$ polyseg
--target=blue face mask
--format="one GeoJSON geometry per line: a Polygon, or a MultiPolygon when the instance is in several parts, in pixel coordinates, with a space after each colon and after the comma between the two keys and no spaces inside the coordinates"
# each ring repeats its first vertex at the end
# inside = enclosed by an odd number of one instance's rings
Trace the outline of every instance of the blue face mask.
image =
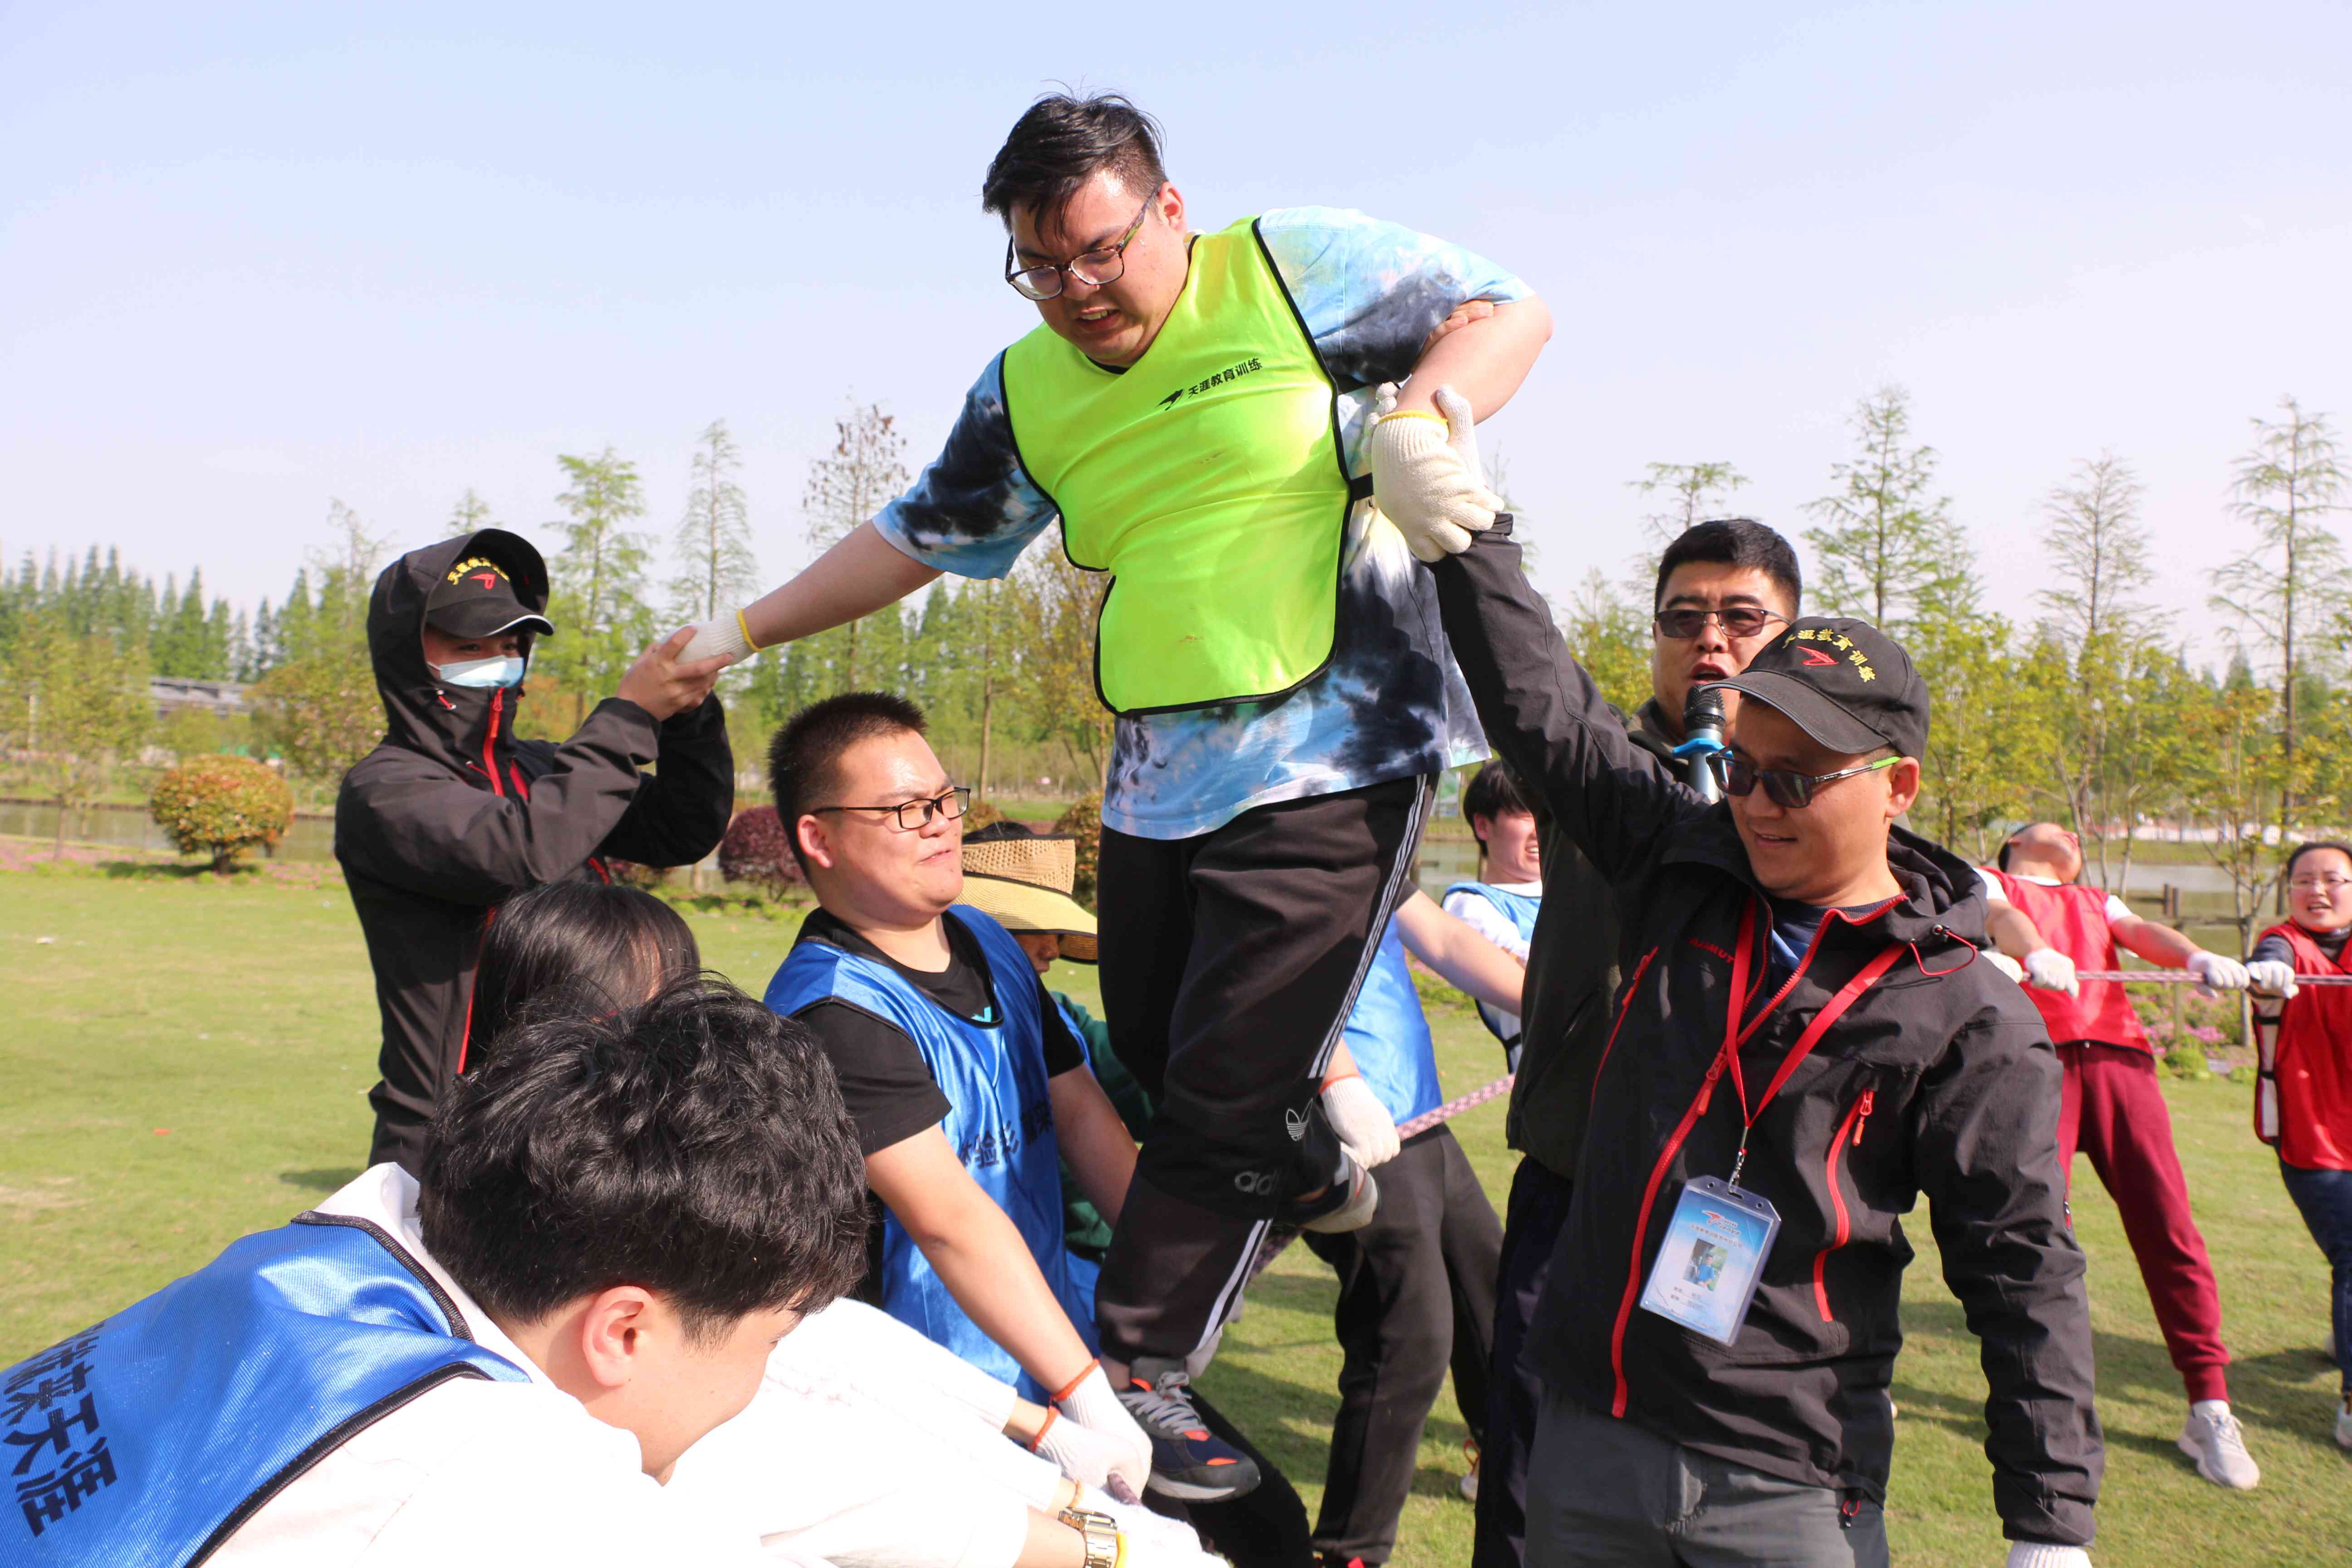
{"type": "Polygon", "coordinates": [[[436,679],[448,685],[476,689],[504,689],[515,687],[524,679],[528,661],[520,655],[464,661],[432,667],[436,679]]]}

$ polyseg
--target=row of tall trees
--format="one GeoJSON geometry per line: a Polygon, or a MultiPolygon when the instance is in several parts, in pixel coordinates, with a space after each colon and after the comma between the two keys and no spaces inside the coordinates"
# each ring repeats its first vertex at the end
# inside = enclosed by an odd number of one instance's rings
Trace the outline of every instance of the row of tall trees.
{"type": "MultiPolygon", "coordinates": [[[[1984,576],[1902,389],[1885,388],[1856,406],[1851,454],[1832,466],[1801,534],[1812,563],[1806,608],[1871,619],[1905,641],[1932,688],[1935,710],[1918,826],[1969,853],[1984,854],[2011,822],[2041,816],[2066,821],[2082,835],[2095,878],[2119,887],[2132,858],[2134,825],[2192,826],[2237,887],[2241,921],[2253,920],[2272,889],[2282,840],[2352,815],[2352,572],[2334,528],[2347,481],[2329,422],[2291,400],[2255,426],[2231,496],[2243,549],[2210,573],[2212,608],[2231,638],[2223,668],[2205,668],[2152,600],[2157,577],[2132,467],[2112,452],[2086,459],[2048,492],[2039,589],[2022,619],[1984,611],[1984,576]]],[[[284,598],[247,618],[205,595],[199,573],[158,585],[98,552],[0,577],[0,739],[92,786],[89,758],[127,755],[157,736],[127,696],[151,673],[236,676],[255,682],[252,743],[324,789],[381,733],[381,714],[363,637],[367,594],[389,548],[348,506],[331,504],[323,545],[308,555],[284,598]]],[[[859,686],[903,690],[924,704],[950,767],[986,789],[1022,788],[1044,773],[1071,793],[1100,782],[1112,729],[1095,695],[1092,646],[1103,581],[1041,547],[1001,582],[944,578],[918,598],[772,653],[729,676],[728,697],[748,766],[766,731],[807,700],[859,686]]],[[[559,521],[544,530],[559,633],[535,657],[525,733],[565,734],[656,635],[743,602],[764,587],[736,439],[720,420],[695,438],[688,489],[664,547],[638,468],[612,448],[557,458],[559,521]]],[[[1595,571],[1559,613],[1570,644],[1612,695],[1631,705],[1645,696],[1648,597],[1657,551],[1691,522],[1733,510],[1748,479],[1730,461],[1652,464],[1633,486],[1646,507],[1644,552],[1623,584],[1595,571]]],[[[911,479],[904,437],[891,414],[871,403],[847,409],[798,497],[803,545],[814,556],[871,518],[911,479]]],[[[446,519],[453,534],[498,522],[470,489],[446,519]]]]}

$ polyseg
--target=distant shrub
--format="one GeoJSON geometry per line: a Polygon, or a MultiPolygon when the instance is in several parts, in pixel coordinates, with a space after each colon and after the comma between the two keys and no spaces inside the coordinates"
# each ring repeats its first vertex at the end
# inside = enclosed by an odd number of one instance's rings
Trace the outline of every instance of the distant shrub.
{"type": "Polygon", "coordinates": [[[788,838],[775,806],[769,805],[752,806],[735,816],[719,847],[719,869],[728,881],[756,885],[772,895],[805,882],[804,877],[790,848],[788,838]]]}
{"type": "Polygon", "coordinates": [[[291,791],[283,777],[260,763],[240,756],[217,754],[196,757],[163,772],[151,794],[151,816],[183,854],[207,854],[216,876],[226,877],[238,855],[250,848],[275,846],[292,825],[294,804],[291,791]]]}
{"type": "Polygon", "coordinates": [[[1005,815],[1002,809],[991,802],[975,798],[970,805],[962,819],[962,831],[968,834],[1003,819],[1005,815]]]}
{"type": "Polygon", "coordinates": [[[1052,831],[1076,839],[1076,869],[1073,897],[1090,907],[1096,902],[1099,853],[1102,827],[1100,815],[1101,795],[1097,793],[1088,793],[1076,799],[1055,823],[1052,831]]]}
{"type": "Polygon", "coordinates": [[[2202,1043],[2193,1037],[2195,1031],[2188,1031],[2172,1042],[2162,1059],[2162,1066],[2168,1074],[2178,1079],[2195,1080],[2210,1078],[2211,1074],[2209,1061],[2202,1043]]]}
{"type": "Polygon", "coordinates": [[[615,882],[647,891],[662,887],[667,882],[670,868],[650,866],[640,863],[608,858],[604,861],[607,871],[615,882]]]}

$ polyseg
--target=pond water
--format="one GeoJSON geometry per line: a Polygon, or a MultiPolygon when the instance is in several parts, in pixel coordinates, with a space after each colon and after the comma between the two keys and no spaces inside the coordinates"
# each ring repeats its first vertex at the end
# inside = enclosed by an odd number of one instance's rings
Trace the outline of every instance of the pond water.
{"type": "MultiPolygon", "coordinates": [[[[68,825],[68,838],[77,841],[168,852],[173,847],[144,807],[107,804],[74,814],[68,825]]],[[[332,860],[333,821],[326,817],[298,816],[284,839],[267,854],[269,858],[295,862],[324,862],[332,860]]],[[[46,839],[55,837],[58,812],[54,805],[0,800],[0,834],[46,839]]]]}

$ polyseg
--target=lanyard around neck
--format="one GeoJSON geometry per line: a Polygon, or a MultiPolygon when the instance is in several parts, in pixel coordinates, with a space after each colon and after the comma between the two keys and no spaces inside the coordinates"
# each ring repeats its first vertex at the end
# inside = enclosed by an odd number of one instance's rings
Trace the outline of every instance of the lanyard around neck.
{"type": "MultiPolygon", "coordinates": [[[[1811,962],[1811,951],[1781,988],[1745,1027],[1739,1024],[1747,995],[1749,963],[1754,946],[1755,905],[1752,900],[1744,907],[1732,967],[1731,996],[1727,1005],[1725,1040],[1715,1070],[1728,1071],[1740,1104],[1744,1124],[1728,1185],[1737,1188],[1747,1154],[1748,1137],[1756,1121],[1832,1025],[1895,963],[1906,945],[1892,942],[1860,970],[1828,1002],[1806,1026],[1752,1108],[1748,1101],[1738,1052],[1783,1001],[1811,962]]],[[[1830,921],[1843,918],[1836,910],[1824,911],[1822,932],[1830,921]]],[[[1812,946],[1817,949],[1822,933],[1818,931],[1812,946]]]]}

